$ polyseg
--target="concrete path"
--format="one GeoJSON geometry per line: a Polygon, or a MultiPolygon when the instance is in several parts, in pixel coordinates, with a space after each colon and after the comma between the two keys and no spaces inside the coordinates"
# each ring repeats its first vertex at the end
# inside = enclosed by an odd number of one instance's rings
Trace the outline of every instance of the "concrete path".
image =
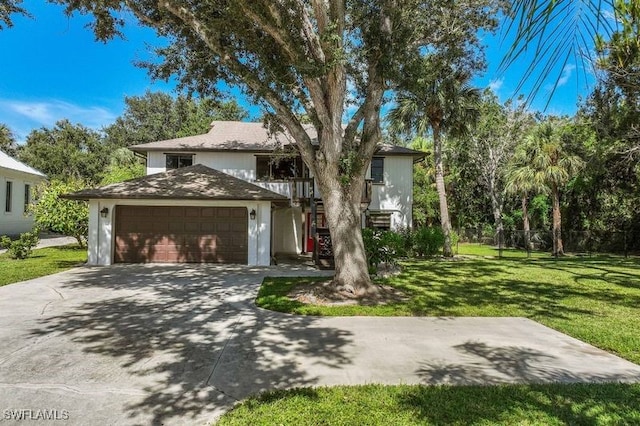
{"type": "Polygon", "coordinates": [[[0,424],[14,424],[5,418],[11,410],[32,410],[31,417],[45,411],[69,418],[64,424],[75,425],[98,424],[206,424],[247,396],[267,389],[341,384],[387,383],[424,383],[487,384],[519,382],[574,382],[607,381],[640,382],[640,367],[524,318],[323,318],[291,316],[258,309],[252,303],[264,275],[312,275],[320,272],[279,268],[242,268],[207,266],[152,266],[124,265],[111,267],[82,267],[67,272],[0,288],[0,424]]]}

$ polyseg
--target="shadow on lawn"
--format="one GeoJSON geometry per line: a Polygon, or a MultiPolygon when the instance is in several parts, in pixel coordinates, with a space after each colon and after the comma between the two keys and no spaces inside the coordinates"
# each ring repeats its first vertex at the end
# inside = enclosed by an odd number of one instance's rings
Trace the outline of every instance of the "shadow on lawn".
{"type": "Polygon", "coordinates": [[[610,291],[605,285],[592,286],[584,285],[582,280],[595,279],[626,287],[636,288],[635,282],[640,276],[632,273],[620,273],[609,263],[603,261],[523,260],[483,260],[475,260],[430,262],[426,264],[422,262],[408,263],[403,274],[399,279],[402,287],[414,293],[415,297],[408,303],[414,315],[459,315],[459,309],[469,307],[485,308],[485,315],[505,315],[505,310],[512,314],[536,318],[541,317],[563,319],[575,314],[594,314],[589,308],[567,305],[565,299],[577,297],[632,307],[640,306],[640,294],[636,295],[610,291]],[[545,270],[553,270],[567,275],[567,282],[549,282],[545,270]],[[527,274],[515,274],[520,268],[528,268],[527,274]]]}
{"type": "Polygon", "coordinates": [[[255,289],[266,273],[266,269],[224,268],[203,265],[194,267],[125,265],[107,268],[88,268],[77,275],[77,279],[62,285],[60,289],[80,289],[84,291],[107,290],[109,296],[97,291],[94,301],[84,303],[58,316],[43,318],[32,334],[39,336],[58,334],[67,335],[87,353],[98,354],[116,359],[120,371],[116,376],[135,377],[127,387],[134,387],[138,380],[148,394],[125,408],[132,423],[147,422],[150,417],[154,424],[194,421],[198,416],[232,404],[254,392],[272,389],[315,385],[317,378],[308,376],[292,356],[302,357],[332,368],[341,368],[350,362],[343,350],[350,340],[349,332],[315,326],[316,319],[309,317],[285,316],[255,309],[247,309],[248,303],[252,303],[255,289]],[[314,330],[312,342],[304,331],[310,328],[314,330]]]}
{"type": "Polygon", "coordinates": [[[640,412],[637,401],[640,400],[640,387],[636,385],[582,385],[562,385],[500,386],[471,386],[467,387],[429,386],[411,387],[396,397],[400,406],[415,412],[423,422],[431,424],[513,424],[516,420],[528,424],[547,424],[545,423],[580,425],[613,424],[628,425],[640,422],[640,412]]]}
{"type": "Polygon", "coordinates": [[[540,262],[542,267],[546,269],[554,270],[570,274],[576,284],[583,284],[587,281],[594,280],[601,280],[607,283],[626,288],[635,289],[640,289],[640,262],[636,259],[606,258],[597,257],[599,258],[585,258],[581,259],[569,258],[564,258],[556,260],[547,260],[540,262]]]}

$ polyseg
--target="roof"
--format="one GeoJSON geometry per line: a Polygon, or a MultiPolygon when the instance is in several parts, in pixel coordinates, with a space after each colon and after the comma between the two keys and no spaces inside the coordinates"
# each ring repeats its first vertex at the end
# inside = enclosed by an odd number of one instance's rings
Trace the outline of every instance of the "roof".
{"type": "MultiPolygon", "coordinates": [[[[205,134],[135,145],[131,146],[130,149],[137,152],[159,151],[178,152],[227,151],[262,152],[266,153],[273,152],[276,148],[289,145],[294,145],[294,139],[287,133],[270,134],[263,124],[258,122],[220,121],[214,121],[209,132],[205,134]]],[[[423,158],[425,153],[398,146],[384,144],[379,147],[375,154],[396,155],[407,155],[416,158],[423,158]]],[[[317,144],[317,131],[312,125],[306,125],[305,129],[313,141],[317,144]]]]}
{"type": "MultiPolygon", "coordinates": [[[[154,142],[130,146],[131,150],[139,152],[154,151],[245,151],[256,152],[270,152],[279,146],[292,145],[295,140],[287,133],[270,134],[268,130],[262,123],[252,122],[226,121],[214,121],[209,132],[205,134],[154,142]]],[[[317,137],[313,127],[309,126],[305,129],[313,139],[317,137]]]]}
{"type": "Polygon", "coordinates": [[[287,197],[205,166],[199,164],[191,166],[172,170],[105,186],[99,188],[83,190],[62,196],[63,198],[80,200],[99,199],[162,199],[207,200],[255,200],[276,201],[287,200],[287,197]]]}
{"type": "Polygon", "coordinates": [[[0,168],[3,168],[11,170],[25,173],[38,176],[43,178],[47,178],[44,174],[37,170],[19,161],[0,150],[0,168]]]}

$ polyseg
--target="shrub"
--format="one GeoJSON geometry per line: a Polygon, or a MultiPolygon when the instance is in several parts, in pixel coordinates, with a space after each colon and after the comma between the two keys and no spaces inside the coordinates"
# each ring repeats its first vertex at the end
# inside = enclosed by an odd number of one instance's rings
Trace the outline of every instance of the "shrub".
{"type": "Polygon", "coordinates": [[[6,248],[10,258],[15,259],[25,259],[31,254],[34,247],[38,245],[39,239],[37,232],[31,231],[20,235],[18,239],[12,241],[8,236],[4,236],[0,237],[0,245],[6,248]]]}
{"type": "Polygon", "coordinates": [[[365,250],[367,255],[369,270],[370,273],[376,273],[379,265],[382,263],[389,265],[396,265],[398,257],[403,257],[398,253],[404,251],[406,254],[405,245],[405,239],[401,234],[390,231],[382,231],[369,228],[364,228],[362,233],[365,250]]]}
{"type": "Polygon", "coordinates": [[[82,248],[86,247],[88,231],[88,219],[89,215],[87,202],[70,200],[60,198],[60,195],[85,189],[86,185],[80,181],[70,181],[66,182],[58,181],[52,181],[40,185],[36,189],[36,196],[37,202],[31,206],[37,226],[44,230],[50,230],[68,236],[74,237],[82,248]]]}
{"type": "MultiPolygon", "coordinates": [[[[414,232],[413,237],[413,249],[416,256],[432,256],[441,252],[444,245],[444,235],[440,227],[421,227],[414,232]]],[[[453,234],[452,236],[452,243],[453,241],[453,234]]]]}

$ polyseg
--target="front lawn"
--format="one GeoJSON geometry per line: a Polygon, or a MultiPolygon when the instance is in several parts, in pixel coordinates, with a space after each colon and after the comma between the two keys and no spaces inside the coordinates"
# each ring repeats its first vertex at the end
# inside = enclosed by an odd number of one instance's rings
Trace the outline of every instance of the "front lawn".
{"type": "Polygon", "coordinates": [[[309,388],[271,392],[248,399],[222,418],[218,425],[448,425],[623,425],[640,424],[640,385],[601,384],[597,385],[574,384],[562,385],[448,386],[392,386],[374,385],[309,389],[309,388]]]}
{"type": "Polygon", "coordinates": [[[311,278],[266,278],[261,288],[256,303],[266,309],[297,314],[343,316],[354,315],[389,316],[517,316],[526,317],[616,354],[636,363],[640,363],[640,334],[637,329],[640,322],[640,262],[636,259],[627,260],[613,257],[567,258],[497,259],[475,257],[461,260],[426,260],[403,263],[404,271],[401,275],[383,282],[401,289],[409,295],[409,301],[380,306],[320,306],[306,305],[286,298],[287,292],[297,284],[310,282],[311,278]]]}
{"type": "MultiPolygon", "coordinates": [[[[381,282],[401,289],[409,296],[407,301],[383,306],[312,306],[293,301],[286,297],[290,289],[318,278],[266,278],[256,301],[259,306],[277,311],[309,315],[441,316],[520,316],[529,318],[640,364],[640,260],[611,257],[568,257],[557,259],[538,253],[527,260],[526,253],[507,251],[503,259],[497,259],[497,250],[489,247],[468,246],[461,249],[461,254],[474,256],[453,260],[433,259],[403,263],[403,274],[381,282]]],[[[553,385],[454,386],[389,386],[375,385],[277,391],[248,399],[222,418],[221,425],[250,424],[286,424],[309,425],[323,424],[476,425],[561,425],[566,424],[603,425],[640,424],[640,384],[557,384],[553,385]]]]}
{"type": "Polygon", "coordinates": [[[85,248],[81,249],[76,245],[53,247],[34,250],[31,256],[23,260],[16,260],[12,259],[5,253],[0,255],[0,286],[31,279],[60,272],[86,262],[87,256],[87,252],[85,248]]]}

